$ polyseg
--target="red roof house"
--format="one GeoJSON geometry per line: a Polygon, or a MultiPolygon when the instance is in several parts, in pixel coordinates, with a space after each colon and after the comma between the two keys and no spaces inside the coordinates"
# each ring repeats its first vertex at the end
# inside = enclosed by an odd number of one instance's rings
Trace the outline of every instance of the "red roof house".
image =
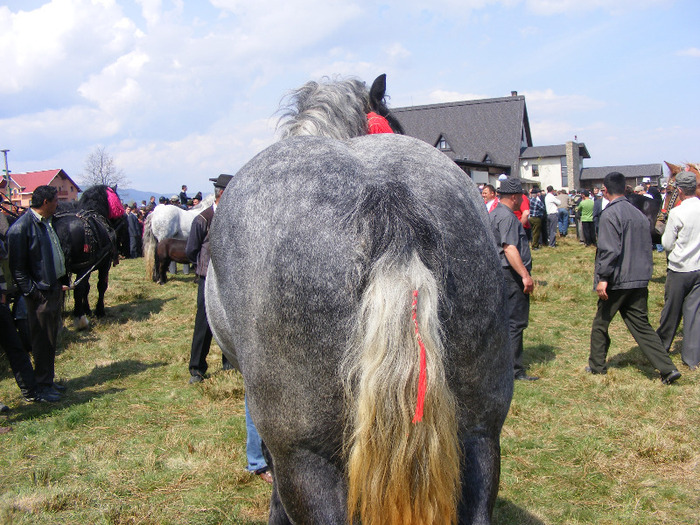
{"type": "Polygon", "coordinates": [[[58,191],[58,197],[60,201],[72,201],[77,199],[78,194],[81,190],[77,184],[61,169],[53,169],[55,170],[40,171],[24,173],[15,173],[11,174],[11,178],[19,187],[15,187],[11,182],[12,200],[13,204],[26,207],[30,205],[32,193],[39,186],[44,185],[48,185],[56,187],[58,191]]]}

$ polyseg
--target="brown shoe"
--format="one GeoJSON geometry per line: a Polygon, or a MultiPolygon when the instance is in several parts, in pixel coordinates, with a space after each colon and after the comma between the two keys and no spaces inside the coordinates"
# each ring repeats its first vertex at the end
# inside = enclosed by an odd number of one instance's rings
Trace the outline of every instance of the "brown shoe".
{"type": "Polygon", "coordinates": [[[263,481],[269,484],[273,484],[273,477],[271,473],[272,472],[266,471],[259,474],[258,475],[263,481]]]}

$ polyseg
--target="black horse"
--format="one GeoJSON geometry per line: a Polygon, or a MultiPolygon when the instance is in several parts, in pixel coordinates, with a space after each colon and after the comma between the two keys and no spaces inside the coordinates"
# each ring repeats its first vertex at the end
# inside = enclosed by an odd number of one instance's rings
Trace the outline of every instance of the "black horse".
{"type": "Polygon", "coordinates": [[[89,275],[93,270],[98,270],[98,299],[95,310],[95,315],[101,317],[105,315],[104,302],[104,295],[108,286],[108,276],[111,266],[119,263],[119,253],[127,257],[129,248],[129,239],[125,213],[115,189],[102,185],[97,185],[86,190],[77,203],[61,203],[54,217],[53,223],[64,253],[67,271],[77,277],[74,283],[74,314],[77,328],[84,328],[88,325],[87,316],[92,314],[88,301],[90,287],[89,275]]]}
{"type": "Polygon", "coordinates": [[[662,232],[657,229],[657,221],[663,202],[660,198],[649,198],[643,195],[633,193],[628,195],[627,194],[627,199],[646,216],[650,224],[650,231],[653,244],[660,244],[662,232]]]}

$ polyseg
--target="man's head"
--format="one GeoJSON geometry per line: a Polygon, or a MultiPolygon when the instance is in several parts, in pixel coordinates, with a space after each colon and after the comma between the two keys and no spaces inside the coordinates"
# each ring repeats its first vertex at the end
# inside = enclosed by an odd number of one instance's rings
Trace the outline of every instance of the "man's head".
{"type": "Polygon", "coordinates": [[[695,195],[697,187],[697,182],[696,177],[694,173],[689,171],[683,171],[676,175],[675,183],[677,187],[686,197],[690,196],[691,197],[695,195]]]}
{"type": "Polygon", "coordinates": [[[611,172],[606,175],[603,182],[603,188],[607,194],[608,198],[612,197],[621,196],[625,194],[625,187],[626,183],[624,175],[618,172],[611,172]]]}
{"type": "Polygon", "coordinates": [[[55,213],[58,203],[57,188],[52,186],[44,185],[42,186],[38,186],[34,191],[31,198],[30,207],[36,210],[41,215],[46,218],[50,217],[55,213]]]}
{"type": "Polygon", "coordinates": [[[216,178],[209,179],[214,183],[215,197],[215,203],[219,201],[225,189],[233,177],[232,175],[225,174],[221,174],[216,178]]]}
{"type": "Polygon", "coordinates": [[[486,184],[483,189],[481,193],[484,200],[484,202],[488,202],[492,200],[496,197],[496,191],[493,185],[489,184],[486,184]]]}
{"type": "Polygon", "coordinates": [[[582,196],[586,199],[590,197],[590,193],[589,190],[585,189],[584,188],[581,192],[582,196]]]}
{"type": "Polygon", "coordinates": [[[551,185],[547,187],[547,192],[549,193],[553,193],[554,191],[553,185],[552,187],[551,185]]]}
{"type": "Polygon", "coordinates": [[[638,185],[634,187],[634,193],[639,194],[644,194],[645,192],[645,190],[643,186],[642,185],[638,185]]]}
{"type": "Polygon", "coordinates": [[[593,196],[598,196],[600,191],[598,187],[594,187],[592,190],[593,196]]]}
{"type": "Polygon", "coordinates": [[[498,191],[499,200],[501,202],[512,210],[519,208],[522,202],[523,194],[522,184],[520,180],[516,178],[508,178],[500,183],[498,191]]]}
{"type": "Polygon", "coordinates": [[[182,185],[182,191],[185,192],[187,191],[187,187],[186,185],[182,185]]]}

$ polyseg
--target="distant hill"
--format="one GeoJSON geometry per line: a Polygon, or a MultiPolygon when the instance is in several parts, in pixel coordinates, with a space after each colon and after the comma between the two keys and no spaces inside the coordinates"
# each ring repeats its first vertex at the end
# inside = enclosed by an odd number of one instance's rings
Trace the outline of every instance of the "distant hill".
{"type": "Polygon", "coordinates": [[[167,194],[156,192],[150,192],[132,189],[125,189],[119,188],[117,191],[122,201],[126,203],[130,203],[135,201],[139,206],[142,200],[144,200],[148,203],[151,195],[155,196],[157,202],[160,197],[163,196],[169,199],[173,194],[167,194]]]}

